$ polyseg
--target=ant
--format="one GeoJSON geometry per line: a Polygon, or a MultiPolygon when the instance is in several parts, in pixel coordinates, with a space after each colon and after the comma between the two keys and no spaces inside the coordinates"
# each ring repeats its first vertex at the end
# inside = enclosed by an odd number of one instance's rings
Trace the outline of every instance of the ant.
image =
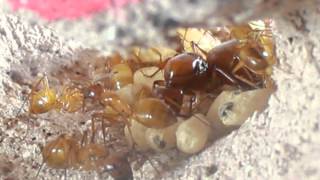
{"type": "MultiPolygon", "coordinates": [[[[85,79],[79,79],[79,76],[77,81],[82,81],[79,83],[75,82],[71,82],[71,85],[64,87],[60,96],[56,92],[54,89],[49,86],[49,82],[47,76],[45,75],[41,78],[32,86],[31,91],[29,95],[29,112],[32,114],[42,114],[54,109],[61,110],[68,112],[75,112],[82,108],[86,107],[86,100],[90,99],[94,101],[98,100],[105,89],[104,84],[110,84],[111,81],[113,89],[119,89],[128,84],[133,83],[133,74],[129,66],[124,63],[114,64],[108,66],[112,66],[110,78],[109,80],[107,76],[107,82],[105,83],[101,82],[106,79],[103,76],[99,79],[94,81],[94,83],[90,83],[85,79]]],[[[116,61],[112,63],[119,63],[116,61]]]]}
{"type": "Polygon", "coordinates": [[[90,171],[107,172],[115,179],[133,179],[132,174],[131,166],[126,157],[119,153],[110,154],[110,153],[105,146],[94,142],[95,141],[87,142],[87,132],[85,132],[82,139],[80,144],[75,136],[71,136],[64,134],[61,135],[57,138],[50,142],[46,144],[42,150],[43,162],[40,167],[36,176],[37,178],[44,164],[52,168],[59,169],[65,169],[65,176],[67,169],[73,168],[86,171],[90,171]]]}
{"type": "Polygon", "coordinates": [[[230,72],[238,79],[252,87],[258,88],[260,86],[268,87],[272,84],[268,78],[271,74],[272,70],[272,65],[276,63],[275,56],[273,41],[272,37],[272,33],[270,29],[270,23],[264,21],[264,27],[261,27],[261,24],[251,22],[251,23],[230,27],[229,34],[229,40],[237,40],[238,42],[229,47],[217,48],[212,49],[208,54],[208,58],[223,69],[230,72]]]}
{"type": "Polygon", "coordinates": [[[164,69],[164,81],[156,81],[153,87],[154,93],[165,99],[167,103],[177,111],[179,115],[190,116],[193,102],[196,98],[193,92],[198,90],[203,91],[211,91],[220,87],[225,84],[235,85],[242,89],[246,89],[259,88],[259,84],[263,83],[267,86],[270,80],[266,79],[270,73],[271,66],[274,62],[274,54],[271,39],[267,35],[264,30],[254,31],[249,25],[247,26],[231,29],[231,39],[224,42],[207,52],[203,50],[192,41],[193,53],[185,52],[169,58],[162,62],[160,53],[159,52],[160,59],[159,70],[164,69]],[[204,58],[195,51],[195,47],[205,56],[204,58]],[[181,109],[184,106],[188,107],[189,112],[181,109]],[[189,99],[189,102],[182,99],[189,99]],[[241,74],[236,74],[239,70],[241,74]]]}
{"type": "MultiPolygon", "coordinates": [[[[158,128],[156,129],[167,127],[173,124],[177,121],[173,113],[167,105],[161,100],[157,98],[149,97],[137,97],[137,102],[131,106],[126,102],[120,99],[120,98],[115,92],[111,91],[107,91],[102,94],[102,99],[101,97],[100,103],[104,105],[105,109],[103,111],[93,113],[93,118],[101,118],[106,119],[109,123],[113,124],[113,123],[121,121],[130,126],[130,119],[135,120],[147,127],[152,128],[158,128]]],[[[143,94],[143,92],[139,92],[143,94]]]]}
{"type": "MultiPolygon", "coordinates": [[[[167,59],[163,63],[161,59],[161,55],[159,52],[160,59],[159,70],[163,68],[164,74],[164,80],[155,81],[153,85],[153,90],[154,94],[160,97],[165,99],[166,103],[170,105],[170,107],[174,109],[178,115],[189,117],[191,114],[192,104],[196,101],[195,91],[206,91],[208,92],[221,86],[224,78],[231,84],[239,85],[240,83],[232,75],[216,66],[210,61],[207,60],[200,55],[196,53],[195,47],[197,46],[193,42],[194,53],[187,52],[181,53],[177,55],[167,59]]],[[[153,76],[156,72],[152,74],[146,76],[153,76]]]]}
{"type": "Polygon", "coordinates": [[[58,110],[62,110],[68,112],[74,112],[78,110],[82,105],[83,100],[84,96],[79,89],[72,87],[64,87],[62,92],[59,97],[54,89],[49,86],[49,82],[47,76],[45,75],[39,79],[33,86],[32,84],[31,92],[28,96],[26,101],[24,101],[22,106],[19,110],[18,115],[26,102],[29,101],[29,114],[40,114],[48,112],[55,109],[58,110]]]}

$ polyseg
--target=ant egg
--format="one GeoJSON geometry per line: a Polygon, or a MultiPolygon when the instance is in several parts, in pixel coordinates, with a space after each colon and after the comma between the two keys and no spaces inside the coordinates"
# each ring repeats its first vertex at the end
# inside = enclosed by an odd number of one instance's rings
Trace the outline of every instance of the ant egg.
{"type": "Polygon", "coordinates": [[[152,67],[145,67],[137,70],[134,74],[134,79],[133,77],[134,84],[139,84],[143,85],[147,87],[151,90],[153,86],[154,81],[159,80],[164,80],[163,70],[159,70],[159,68],[155,66],[150,66],[152,67]]]}
{"type": "Polygon", "coordinates": [[[209,137],[210,131],[211,129],[208,124],[204,123],[207,122],[207,121],[205,116],[201,114],[196,114],[184,121],[178,126],[176,133],[177,148],[181,151],[188,154],[193,154],[198,152],[202,150],[205,146],[209,137]]]}
{"type": "Polygon", "coordinates": [[[150,147],[146,140],[145,135],[145,133],[147,129],[147,127],[146,127],[134,119],[130,119],[129,122],[130,122],[130,126],[125,126],[124,131],[124,133],[130,147],[136,148],[137,150],[144,151],[145,151],[151,148],[150,147]]]}
{"type": "MultiPolygon", "coordinates": [[[[203,50],[207,52],[208,52],[220,43],[220,41],[211,34],[209,30],[194,28],[181,28],[177,30],[179,36],[182,41],[184,49],[186,52],[190,52],[195,53],[194,50],[194,48],[191,42],[196,43],[197,46],[203,50]]],[[[201,52],[196,52],[199,53],[202,55],[203,58],[206,55],[201,52]]]]}
{"type": "Polygon", "coordinates": [[[256,111],[261,113],[267,106],[268,100],[270,96],[274,89],[268,88],[263,89],[259,89],[242,92],[236,91],[225,91],[220,94],[212,104],[206,117],[214,123],[222,123],[227,126],[239,126],[256,111]]]}
{"type": "Polygon", "coordinates": [[[142,48],[136,47],[132,48],[132,52],[136,57],[138,61],[142,61],[144,63],[157,63],[157,64],[161,62],[161,60],[164,61],[169,58],[177,54],[177,52],[173,49],[168,48],[159,46],[161,47],[146,48],[142,48]]]}
{"type": "Polygon", "coordinates": [[[148,128],[145,135],[146,137],[147,142],[152,149],[159,152],[165,151],[172,148],[176,147],[176,137],[175,133],[179,124],[178,122],[166,128],[160,129],[148,128]]]}

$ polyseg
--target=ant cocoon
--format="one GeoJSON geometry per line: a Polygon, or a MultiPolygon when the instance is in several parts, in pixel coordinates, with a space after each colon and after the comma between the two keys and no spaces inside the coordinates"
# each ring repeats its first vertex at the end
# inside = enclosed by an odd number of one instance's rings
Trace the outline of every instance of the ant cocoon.
{"type": "Polygon", "coordinates": [[[182,122],[181,123],[178,127],[176,131],[177,147],[179,150],[187,154],[194,154],[199,152],[204,149],[209,138],[211,127],[207,124],[203,122],[208,122],[205,116],[201,114],[195,114],[188,119],[182,122]]]}
{"type": "Polygon", "coordinates": [[[242,92],[237,90],[235,91],[225,91],[220,94],[212,104],[207,114],[207,118],[213,123],[222,123],[226,126],[239,126],[243,124],[245,120],[251,116],[255,111],[261,112],[267,107],[267,103],[270,96],[275,90],[269,88],[267,89],[259,89],[247,91],[242,92]]]}

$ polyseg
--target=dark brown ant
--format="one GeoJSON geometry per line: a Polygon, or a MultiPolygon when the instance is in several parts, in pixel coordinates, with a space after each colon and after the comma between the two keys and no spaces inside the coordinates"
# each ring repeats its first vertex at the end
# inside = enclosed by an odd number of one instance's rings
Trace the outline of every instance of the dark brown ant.
{"type": "Polygon", "coordinates": [[[153,87],[156,94],[165,99],[167,103],[177,111],[181,115],[189,116],[192,112],[186,113],[180,108],[184,105],[188,105],[190,110],[195,97],[191,98],[192,92],[198,90],[205,91],[212,90],[226,84],[235,85],[242,89],[247,89],[258,88],[260,84],[256,83],[265,83],[264,79],[270,72],[270,68],[273,63],[274,56],[271,39],[265,36],[262,30],[255,32],[249,25],[241,27],[232,29],[230,37],[233,38],[215,47],[207,53],[199,47],[193,41],[193,47],[197,47],[206,57],[204,58],[196,52],[194,48],[194,53],[181,53],[160,63],[159,68],[164,70],[164,82],[156,81],[153,87]],[[185,94],[191,102],[183,101],[185,94]],[[262,79],[257,76],[263,75],[262,79]]]}
{"type": "MultiPolygon", "coordinates": [[[[196,98],[194,91],[209,91],[222,86],[223,78],[231,84],[237,85],[241,84],[232,75],[224,71],[217,66],[215,66],[212,62],[205,59],[200,55],[196,53],[182,53],[177,55],[166,60],[164,63],[160,64],[159,69],[163,67],[164,75],[164,81],[155,81],[154,83],[153,90],[156,95],[164,98],[167,103],[176,111],[178,115],[186,116],[190,116],[191,114],[192,105],[196,98]],[[183,105],[185,107],[182,109],[183,105]]],[[[196,47],[195,43],[192,47],[196,47]]]]}
{"type": "Polygon", "coordinates": [[[237,25],[239,26],[230,27],[230,35],[229,33],[230,40],[223,42],[224,46],[220,46],[215,48],[208,52],[208,61],[211,61],[225,71],[229,72],[239,80],[254,88],[265,87],[269,87],[271,83],[269,78],[268,78],[271,74],[272,65],[276,63],[273,42],[272,38],[272,34],[268,26],[265,30],[253,29],[249,24],[237,25]],[[226,46],[225,44],[229,41],[235,40],[235,38],[238,42],[226,46]]]}

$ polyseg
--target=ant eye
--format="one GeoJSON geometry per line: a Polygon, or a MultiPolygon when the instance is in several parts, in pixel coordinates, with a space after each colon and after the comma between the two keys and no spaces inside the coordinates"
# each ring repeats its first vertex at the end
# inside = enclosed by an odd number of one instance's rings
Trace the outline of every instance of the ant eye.
{"type": "Polygon", "coordinates": [[[196,74],[202,74],[207,72],[208,68],[208,63],[204,60],[202,58],[198,57],[195,61],[194,59],[193,65],[192,63],[193,69],[194,69],[196,74]]]}

